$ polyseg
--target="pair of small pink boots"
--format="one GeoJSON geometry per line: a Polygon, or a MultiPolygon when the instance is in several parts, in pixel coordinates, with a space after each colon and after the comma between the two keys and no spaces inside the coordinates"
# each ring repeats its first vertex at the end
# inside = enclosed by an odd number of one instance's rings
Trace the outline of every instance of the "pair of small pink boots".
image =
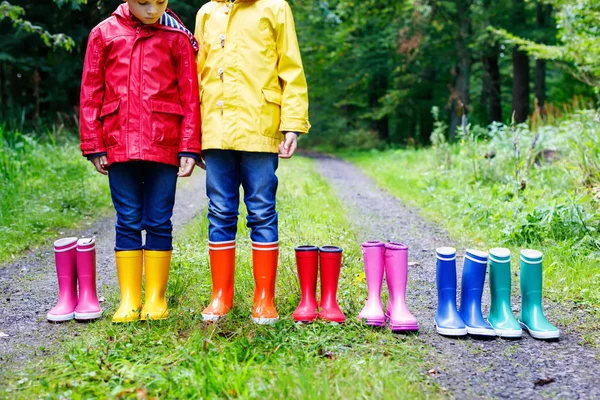
{"type": "Polygon", "coordinates": [[[395,332],[402,331],[415,331],[419,329],[417,320],[409,311],[405,301],[408,273],[408,246],[398,243],[383,243],[379,241],[369,241],[362,244],[362,250],[368,290],[368,301],[357,318],[365,321],[367,325],[381,327],[388,323],[391,330],[395,332]],[[383,309],[383,303],[381,299],[381,293],[384,271],[389,291],[389,298],[385,313],[383,309]]]}
{"type": "Polygon", "coordinates": [[[100,318],[102,314],[96,291],[96,257],[95,238],[87,238],[79,239],[71,237],[60,239],[54,242],[55,259],[59,291],[58,302],[47,314],[47,320],[55,322],[60,322],[74,319],[81,320],[92,320],[100,318]],[[79,283],[79,294],[77,289],[79,283]]]}

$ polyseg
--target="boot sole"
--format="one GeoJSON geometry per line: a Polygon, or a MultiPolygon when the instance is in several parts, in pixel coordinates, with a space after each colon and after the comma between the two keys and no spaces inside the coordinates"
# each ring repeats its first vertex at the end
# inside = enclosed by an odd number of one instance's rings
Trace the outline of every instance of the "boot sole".
{"type": "Polygon", "coordinates": [[[472,328],[467,326],[467,333],[471,335],[482,336],[493,337],[497,336],[497,335],[494,329],[478,328],[472,328]]]}
{"type": "Polygon", "coordinates": [[[527,331],[532,338],[536,339],[547,340],[552,339],[556,339],[560,338],[560,333],[559,331],[553,332],[554,331],[544,332],[530,330],[526,324],[520,321],[519,322],[519,323],[523,330],[527,331]]]}
{"type": "Polygon", "coordinates": [[[385,326],[386,321],[385,318],[379,319],[370,319],[366,318],[362,317],[364,318],[358,318],[359,321],[366,324],[366,325],[376,327],[380,327],[385,326]]]}
{"type": "Polygon", "coordinates": [[[202,315],[203,321],[208,322],[216,322],[225,317],[226,317],[227,314],[221,315],[203,314],[202,315]]]}
{"type": "Polygon", "coordinates": [[[522,330],[517,330],[511,329],[507,330],[503,329],[498,329],[494,328],[496,335],[502,338],[521,338],[522,336],[522,330]]]}
{"type": "Polygon", "coordinates": [[[445,336],[456,336],[454,337],[462,336],[466,336],[468,333],[467,328],[441,328],[436,325],[438,324],[435,324],[436,330],[438,334],[445,336]]]}
{"type": "Polygon", "coordinates": [[[101,310],[97,312],[83,313],[74,312],[74,319],[79,320],[91,320],[100,318],[102,316],[102,312],[101,310]]]}
{"type": "Polygon", "coordinates": [[[47,319],[48,321],[57,322],[61,322],[68,321],[74,319],[75,315],[74,311],[73,313],[61,315],[47,314],[47,319]]]}
{"type": "Polygon", "coordinates": [[[390,321],[389,327],[393,332],[406,331],[416,331],[420,330],[418,324],[405,324],[407,325],[399,324],[392,324],[390,321]]]}
{"type": "Polygon", "coordinates": [[[253,320],[255,324],[262,325],[267,325],[274,324],[279,321],[279,317],[273,318],[258,318],[252,317],[253,320]]]}

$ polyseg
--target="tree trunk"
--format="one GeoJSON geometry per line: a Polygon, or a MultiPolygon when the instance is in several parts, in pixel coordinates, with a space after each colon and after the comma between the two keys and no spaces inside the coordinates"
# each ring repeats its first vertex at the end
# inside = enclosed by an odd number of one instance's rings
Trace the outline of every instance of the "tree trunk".
{"type": "Polygon", "coordinates": [[[482,109],[487,109],[487,123],[502,122],[501,86],[501,78],[499,64],[499,50],[498,45],[496,42],[488,53],[482,57],[482,61],[484,73],[484,81],[482,87],[482,99],[481,101],[482,109]]]}
{"type": "MultiPolygon", "coordinates": [[[[545,115],[546,91],[546,60],[536,60],[535,73],[535,96],[540,115],[545,115]]],[[[544,32],[551,27],[552,17],[552,6],[538,2],[536,12],[536,22],[538,30],[544,32]]],[[[542,40],[542,43],[546,43],[546,40],[542,40]]]]}
{"type": "Polygon", "coordinates": [[[453,92],[450,99],[451,103],[450,133],[449,138],[453,138],[460,123],[462,115],[466,110],[469,104],[469,96],[471,69],[472,63],[471,51],[469,47],[469,41],[471,34],[471,25],[470,10],[471,0],[456,0],[457,14],[459,21],[459,29],[456,44],[457,46],[458,60],[455,70],[455,78],[453,92]]]}
{"type": "MultiPolygon", "coordinates": [[[[387,74],[383,73],[374,76],[369,85],[369,104],[372,110],[379,108],[379,99],[384,95],[387,90],[387,74]]],[[[381,139],[387,142],[389,139],[389,119],[387,115],[377,120],[372,118],[371,122],[371,129],[375,130],[381,139]]]]}
{"type": "MultiPolygon", "coordinates": [[[[528,117],[530,109],[529,103],[530,89],[530,81],[529,58],[526,52],[520,51],[516,45],[513,50],[513,79],[512,96],[513,94],[512,104],[515,115],[516,122],[519,123],[526,121],[528,117]]],[[[524,0],[514,0],[514,17],[515,25],[523,29],[525,28],[527,20],[526,20],[524,0]]]]}

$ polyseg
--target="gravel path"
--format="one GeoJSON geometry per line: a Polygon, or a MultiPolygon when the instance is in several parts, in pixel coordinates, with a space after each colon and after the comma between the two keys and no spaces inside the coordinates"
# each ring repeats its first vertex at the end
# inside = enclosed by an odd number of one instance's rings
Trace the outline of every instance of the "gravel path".
{"type": "MultiPolygon", "coordinates": [[[[0,267],[0,305],[0,330],[4,335],[0,339],[0,376],[9,369],[27,360],[32,356],[41,356],[55,353],[56,348],[53,344],[68,338],[78,336],[91,327],[89,324],[72,321],[65,323],[50,323],[46,321],[46,313],[55,304],[57,296],[57,284],[51,240],[46,244],[16,262],[0,267]]],[[[111,293],[118,293],[118,285],[114,257],[114,215],[75,230],[64,232],[63,236],[89,237],[96,234],[97,240],[97,272],[98,294],[101,299],[111,293]]],[[[173,220],[175,232],[204,208],[206,204],[204,171],[196,169],[192,177],[179,180],[173,220]]]]}
{"type": "MultiPolygon", "coordinates": [[[[444,230],[425,222],[417,210],[402,205],[397,199],[387,192],[378,188],[374,182],[356,167],[344,161],[326,157],[317,157],[315,161],[319,172],[327,179],[351,216],[362,240],[401,241],[409,246],[409,261],[418,263],[410,268],[407,301],[410,308],[418,319],[421,327],[419,337],[434,348],[431,361],[436,367],[430,373],[449,394],[458,398],[537,398],[541,397],[562,398],[600,398],[600,379],[597,368],[599,362],[598,353],[594,348],[581,345],[582,339],[571,324],[568,328],[559,324],[562,337],[559,341],[547,342],[532,339],[525,332],[522,339],[510,341],[501,339],[477,340],[471,338],[453,339],[440,336],[435,332],[433,321],[437,304],[437,293],[435,283],[435,261],[434,248],[441,246],[452,246],[458,249],[458,259],[459,277],[462,269],[462,256],[465,246],[452,240],[444,230]]],[[[550,305],[546,302],[546,314],[550,321],[573,318],[573,310],[565,306],[550,305]]],[[[486,306],[484,316],[490,303],[487,286],[483,302],[486,306]]],[[[520,298],[512,296],[516,314],[520,305],[520,298]]],[[[513,285],[519,281],[514,277],[513,285]]]]}

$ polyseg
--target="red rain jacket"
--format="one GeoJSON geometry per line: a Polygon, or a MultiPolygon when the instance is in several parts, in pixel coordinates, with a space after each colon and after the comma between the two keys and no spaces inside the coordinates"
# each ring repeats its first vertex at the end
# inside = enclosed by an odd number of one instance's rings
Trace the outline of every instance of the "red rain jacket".
{"type": "Polygon", "coordinates": [[[80,147],[84,156],[92,154],[106,152],[108,163],[142,160],[178,165],[178,152],[200,153],[200,123],[198,82],[194,50],[186,33],[178,29],[158,24],[146,25],[132,18],[127,4],[121,4],[112,16],[102,22],[91,31],[85,57],[80,100],[80,147]]]}

